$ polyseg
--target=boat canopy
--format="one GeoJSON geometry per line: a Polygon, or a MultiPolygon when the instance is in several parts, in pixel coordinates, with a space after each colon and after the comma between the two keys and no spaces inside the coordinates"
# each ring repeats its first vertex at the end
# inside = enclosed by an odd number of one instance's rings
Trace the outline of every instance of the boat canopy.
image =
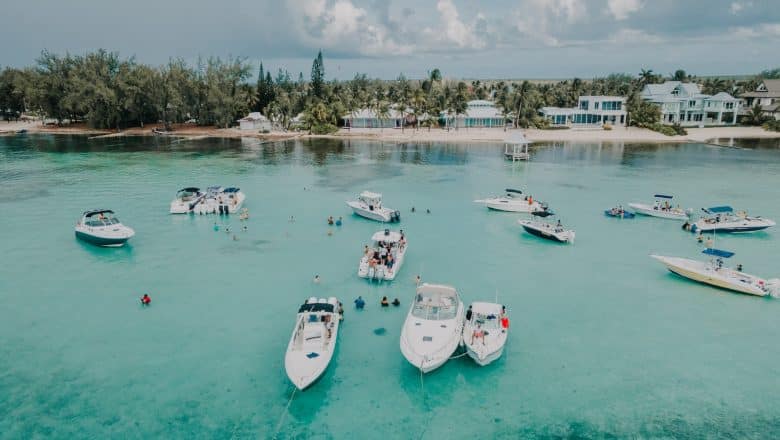
{"type": "Polygon", "coordinates": [[[712,213],[726,213],[733,212],[733,211],[732,207],[728,206],[718,206],[714,207],[711,207],[706,209],[707,212],[712,213]]]}
{"type": "Polygon", "coordinates": [[[196,193],[200,191],[200,188],[194,187],[186,187],[178,191],[181,192],[185,192],[196,193]]]}
{"type": "Polygon", "coordinates": [[[726,258],[729,258],[735,254],[734,252],[733,252],[722,250],[711,248],[706,248],[702,253],[709,255],[726,258]]]}
{"type": "Polygon", "coordinates": [[[228,187],[223,190],[224,193],[236,193],[240,191],[240,189],[236,187],[228,187]]]}
{"type": "Polygon", "coordinates": [[[654,198],[655,197],[657,198],[672,199],[673,197],[674,196],[659,194],[655,194],[654,198]]]}
{"type": "Polygon", "coordinates": [[[540,210],[536,210],[531,212],[532,215],[540,217],[547,217],[555,214],[551,211],[547,209],[542,209],[540,210]]]}
{"type": "Polygon", "coordinates": [[[522,191],[520,190],[508,188],[505,191],[508,193],[513,193],[522,194],[522,191]]]}
{"type": "Polygon", "coordinates": [[[334,305],[327,303],[321,303],[306,303],[300,306],[298,313],[317,312],[321,312],[334,313],[334,305]]]}
{"type": "Polygon", "coordinates": [[[83,216],[88,218],[96,215],[105,214],[109,214],[113,215],[115,213],[111,210],[107,210],[103,209],[105,210],[96,210],[84,211],[83,216]]]}
{"type": "Polygon", "coordinates": [[[363,191],[360,195],[360,197],[364,199],[368,199],[381,200],[382,196],[382,194],[380,193],[376,193],[368,191],[363,191]]]}
{"type": "Polygon", "coordinates": [[[400,241],[402,237],[400,233],[396,231],[392,231],[388,229],[384,229],[386,230],[376,232],[372,237],[372,241],[377,242],[382,241],[388,243],[396,243],[400,241]]]}

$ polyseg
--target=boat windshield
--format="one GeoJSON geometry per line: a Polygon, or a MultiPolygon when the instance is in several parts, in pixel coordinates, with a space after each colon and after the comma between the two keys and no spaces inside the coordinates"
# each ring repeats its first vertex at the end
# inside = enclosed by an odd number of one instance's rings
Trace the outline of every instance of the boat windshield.
{"type": "Polygon", "coordinates": [[[474,323],[479,325],[484,329],[499,329],[499,319],[497,315],[493,314],[485,315],[481,314],[477,314],[473,319],[474,323]]]}
{"type": "Polygon", "coordinates": [[[109,214],[101,214],[86,218],[85,225],[93,227],[99,227],[120,224],[119,218],[109,214]]]}
{"type": "Polygon", "coordinates": [[[426,292],[417,294],[412,312],[415,317],[428,320],[447,320],[454,319],[457,313],[458,307],[458,302],[455,297],[448,295],[443,295],[438,292],[426,292]]]}

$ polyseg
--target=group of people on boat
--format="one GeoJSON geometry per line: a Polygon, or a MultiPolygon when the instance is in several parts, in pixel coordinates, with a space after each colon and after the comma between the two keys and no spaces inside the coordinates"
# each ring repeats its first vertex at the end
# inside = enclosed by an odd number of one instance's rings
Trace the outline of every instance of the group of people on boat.
{"type": "MultiPolygon", "coordinates": [[[[371,249],[367,244],[364,249],[364,255],[368,257],[368,261],[369,267],[373,268],[379,265],[392,269],[395,263],[396,256],[393,251],[393,243],[389,242],[379,241],[377,244],[377,249],[371,249]]],[[[402,252],[406,244],[406,240],[402,229],[400,232],[401,237],[398,243],[398,252],[402,252]]]]}
{"type": "MultiPolygon", "coordinates": [[[[498,319],[500,327],[502,332],[506,332],[509,327],[509,319],[506,313],[506,309],[503,305],[499,317],[493,314],[485,315],[477,315],[481,318],[488,320],[498,319]]],[[[487,331],[482,328],[481,324],[478,323],[476,327],[472,332],[471,338],[471,342],[473,345],[474,340],[482,339],[483,345],[485,342],[485,335],[487,335],[487,331]]],[[[465,320],[470,323],[475,317],[471,304],[466,312],[465,320]]]]}
{"type": "MultiPolygon", "coordinates": [[[[669,202],[670,201],[664,201],[663,203],[657,200],[656,199],[653,209],[655,210],[668,211],[672,211],[670,210],[675,209],[669,202]]],[[[678,205],[676,209],[680,210],[682,208],[678,205]]]]}
{"type": "Polygon", "coordinates": [[[611,208],[610,210],[610,214],[614,216],[621,216],[625,214],[626,212],[622,206],[623,205],[618,205],[618,207],[611,208]]]}

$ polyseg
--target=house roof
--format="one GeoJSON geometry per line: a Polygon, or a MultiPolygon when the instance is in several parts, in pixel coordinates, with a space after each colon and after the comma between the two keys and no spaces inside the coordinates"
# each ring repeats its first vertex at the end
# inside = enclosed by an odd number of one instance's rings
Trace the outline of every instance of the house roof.
{"type": "Polygon", "coordinates": [[[768,79],[762,81],[757,90],[740,94],[740,97],[755,97],[776,98],[780,98],[780,79],[774,79],[770,80],[768,79]]]}
{"type": "Polygon", "coordinates": [[[572,108],[550,107],[543,107],[539,110],[546,115],[570,115],[574,113],[576,109],[572,108]]]}
{"type": "Polygon", "coordinates": [[[259,112],[252,112],[247,116],[243,118],[238,120],[240,122],[245,122],[264,121],[268,119],[259,112]]]}
{"type": "Polygon", "coordinates": [[[694,83],[683,83],[679,81],[667,81],[661,84],[647,84],[643,89],[641,94],[643,98],[657,100],[666,97],[677,99],[681,99],[691,97],[702,97],[707,95],[701,95],[701,91],[698,85],[694,83]],[[676,96],[671,93],[678,88],[682,91],[681,95],[676,96]]]}
{"type": "Polygon", "coordinates": [[[733,96],[725,92],[720,92],[715,95],[711,97],[708,98],[708,100],[713,101],[726,101],[737,100],[733,96]]]}

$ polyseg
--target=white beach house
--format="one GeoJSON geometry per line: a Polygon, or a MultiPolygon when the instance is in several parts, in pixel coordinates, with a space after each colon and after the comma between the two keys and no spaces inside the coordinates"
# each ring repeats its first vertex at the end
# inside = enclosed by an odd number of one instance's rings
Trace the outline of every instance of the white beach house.
{"type": "Polygon", "coordinates": [[[764,80],[757,86],[756,91],[747,92],[740,95],[742,99],[742,114],[744,114],[756,105],[759,105],[764,115],[780,120],[780,79],[764,80]]]}
{"type": "Polygon", "coordinates": [[[379,115],[375,109],[363,108],[342,117],[345,127],[354,128],[401,128],[406,119],[406,126],[415,122],[414,117],[409,109],[403,113],[394,108],[388,109],[386,114],[379,115]]]}
{"type": "Polygon", "coordinates": [[[243,118],[238,120],[239,124],[241,130],[271,130],[272,126],[271,122],[264,116],[259,112],[252,112],[247,116],[243,118]]]}
{"type": "Polygon", "coordinates": [[[641,98],[658,105],[661,111],[661,123],[670,124],[678,123],[685,126],[708,125],[735,125],[740,106],[740,100],[723,91],[714,95],[702,94],[698,85],[693,83],[684,83],[677,81],[667,81],[661,84],[646,84],[641,93],[641,98]]]}
{"type": "Polygon", "coordinates": [[[465,113],[455,115],[450,113],[444,112],[441,113],[441,118],[445,120],[448,126],[462,128],[488,128],[497,127],[504,128],[506,124],[507,119],[500,109],[491,101],[483,100],[472,100],[467,103],[467,108],[465,113]]]}
{"type": "Polygon", "coordinates": [[[549,121],[551,126],[592,127],[600,127],[605,124],[625,126],[626,122],[626,108],[625,104],[626,98],[615,96],[580,96],[576,107],[572,108],[548,107],[541,107],[540,114],[549,121]]]}

